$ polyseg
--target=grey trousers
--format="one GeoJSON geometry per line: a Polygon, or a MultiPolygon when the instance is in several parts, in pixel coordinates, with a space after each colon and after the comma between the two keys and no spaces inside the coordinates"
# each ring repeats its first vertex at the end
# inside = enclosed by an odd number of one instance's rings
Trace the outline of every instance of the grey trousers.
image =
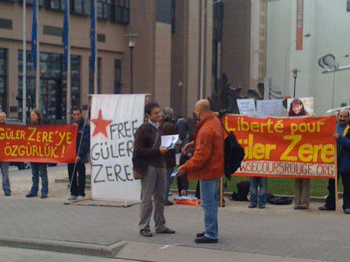
{"type": "Polygon", "coordinates": [[[152,214],[153,208],[154,206],[154,213],[155,231],[157,232],[165,230],[166,226],[165,227],[164,207],[165,203],[166,183],[166,168],[156,168],[152,166],[148,166],[147,174],[141,181],[141,194],[140,215],[139,230],[145,229],[150,230],[150,222],[152,214]]]}
{"type": "Polygon", "coordinates": [[[295,198],[294,202],[295,206],[300,206],[307,207],[308,209],[310,202],[310,179],[301,179],[297,178],[296,180],[295,178],[295,198]]]}

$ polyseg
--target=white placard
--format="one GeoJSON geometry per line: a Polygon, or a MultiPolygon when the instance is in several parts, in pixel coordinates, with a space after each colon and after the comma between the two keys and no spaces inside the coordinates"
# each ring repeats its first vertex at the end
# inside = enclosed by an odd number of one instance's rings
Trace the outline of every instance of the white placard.
{"type": "Polygon", "coordinates": [[[161,147],[165,147],[170,149],[174,149],[179,139],[179,135],[177,134],[173,135],[165,135],[161,136],[161,147]]]}
{"type": "Polygon", "coordinates": [[[106,200],[139,201],[141,187],[140,180],[133,180],[132,163],[132,154],[134,146],[134,134],[139,126],[143,123],[144,118],[145,94],[129,95],[112,95],[92,95],[91,118],[91,159],[92,163],[91,180],[91,191],[93,199],[106,200]]]}
{"type": "MultiPolygon", "coordinates": [[[[302,102],[304,105],[304,107],[309,116],[314,114],[314,98],[312,97],[302,97],[304,98],[299,98],[302,102]]],[[[290,105],[294,98],[289,98],[287,101],[287,116],[290,109],[290,105]]]]}
{"type": "Polygon", "coordinates": [[[281,116],[282,114],[282,99],[274,99],[270,100],[257,100],[257,115],[262,117],[269,116],[281,116]]]}
{"type": "Polygon", "coordinates": [[[239,111],[241,115],[255,116],[256,114],[255,102],[253,98],[249,98],[251,99],[237,99],[237,103],[239,111]]]}

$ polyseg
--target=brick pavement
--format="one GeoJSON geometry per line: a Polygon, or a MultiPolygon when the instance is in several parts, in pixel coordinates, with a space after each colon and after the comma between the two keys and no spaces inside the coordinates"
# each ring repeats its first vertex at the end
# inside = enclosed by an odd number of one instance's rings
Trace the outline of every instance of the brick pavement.
{"type": "MultiPolygon", "coordinates": [[[[201,207],[197,206],[182,206],[178,205],[166,207],[167,224],[178,232],[174,235],[166,236],[157,234],[152,238],[145,238],[139,235],[137,228],[139,211],[139,206],[132,206],[128,208],[112,207],[66,205],[62,204],[69,192],[65,184],[50,182],[49,199],[26,199],[22,193],[17,191],[15,184],[20,181],[22,187],[30,173],[24,174],[20,176],[13,176],[11,180],[13,187],[13,196],[9,197],[0,196],[0,245],[9,244],[21,248],[21,239],[30,248],[35,248],[83,253],[90,247],[91,252],[96,251],[99,247],[118,252],[116,258],[153,261],[178,261],[176,256],[189,255],[186,261],[213,261],[213,256],[220,259],[215,261],[224,261],[229,258],[235,257],[235,261],[252,261],[256,259],[260,261],[349,261],[350,251],[348,242],[349,236],[348,227],[350,217],[341,212],[323,212],[316,210],[320,203],[312,203],[310,210],[305,211],[293,210],[293,205],[281,206],[267,205],[267,209],[247,209],[248,202],[234,202],[226,199],[227,206],[219,210],[220,230],[220,239],[218,244],[210,245],[198,245],[193,242],[195,233],[202,231],[203,215],[201,207]]],[[[64,167],[56,167],[49,170],[50,177],[62,177],[66,176],[64,167]]]]}

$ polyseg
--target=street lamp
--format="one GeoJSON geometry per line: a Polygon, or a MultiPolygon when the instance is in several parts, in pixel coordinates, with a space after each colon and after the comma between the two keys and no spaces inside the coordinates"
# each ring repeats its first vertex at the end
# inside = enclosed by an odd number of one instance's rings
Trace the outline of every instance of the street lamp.
{"type": "Polygon", "coordinates": [[[297,73],[300,72],[301,72],[301,70],[295,69],[293,69],[292,72],[293,72],[294,84],[294,96],[293,96],[295,99],[296,95],[296,85],[297,73]]]}
{"type": "MultiPolygon", "coordinates": [[[[287,70],[288,72],[287,66],[288,68],[287,59],[288,53],[290,54],[292,44],[296,42],[296,39],[293,39],[289,44],[286,50],[285,57],[285,64],[284,79],[285,83],[284,84],[284,93],[286,93],[286,89],[288,80],[290,76],[288,75],[287,77],[287,70]]],[[[293,72],[294,82],[294,98],[295,96],[296,88],[296,84],[297,72],[300,72],[300,70],[296,69],[294,69],[290,71],[293,72]]],[[[311,35],[312,34],[308,33],[302,36],[305,38],[307,38],[311,36],[311,35]]],[[[288,82],[288,86],[289,88],[289,84],[288,82]]],[[[291,64],[290,62],[289,65],[291,64]]]]}
{"type": "Polygon", "coordinates": [[[139,35],[135,33],[129,33],[131,34],[127,34],[124,36],[128,38],[128,41],[129,39],[128,45],[130,49],[130,93],[133,94],[133,50],[135,46],[135,41],[136,39],[139,35]]]}

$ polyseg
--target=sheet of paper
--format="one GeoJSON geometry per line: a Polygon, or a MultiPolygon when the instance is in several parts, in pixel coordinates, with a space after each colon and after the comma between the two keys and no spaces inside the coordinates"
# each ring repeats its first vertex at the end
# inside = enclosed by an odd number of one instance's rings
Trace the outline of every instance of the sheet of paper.
{"type": "Polygon", "coordinates": [[[239,110],[240,114],[243,115],[254,116],[256,115],[256,111],[254,99],[250,98],[251,99],[237,99],[237,103],[239,110]]]}
{"type": "Polygon", "coordinates": [[[173,177],[174,177],[178,174],[178,170],[174,170],[176,171],[172,172],[170,176],[173,177]]]}
{"type": "Polygon", "coordinates": [[[165,147],[171,149],[175,148],[175,146],[177,142],[179,139],[179,135],[177,134],[175,135],[167,135],[161,136],[161,147],[165,147]]]}

